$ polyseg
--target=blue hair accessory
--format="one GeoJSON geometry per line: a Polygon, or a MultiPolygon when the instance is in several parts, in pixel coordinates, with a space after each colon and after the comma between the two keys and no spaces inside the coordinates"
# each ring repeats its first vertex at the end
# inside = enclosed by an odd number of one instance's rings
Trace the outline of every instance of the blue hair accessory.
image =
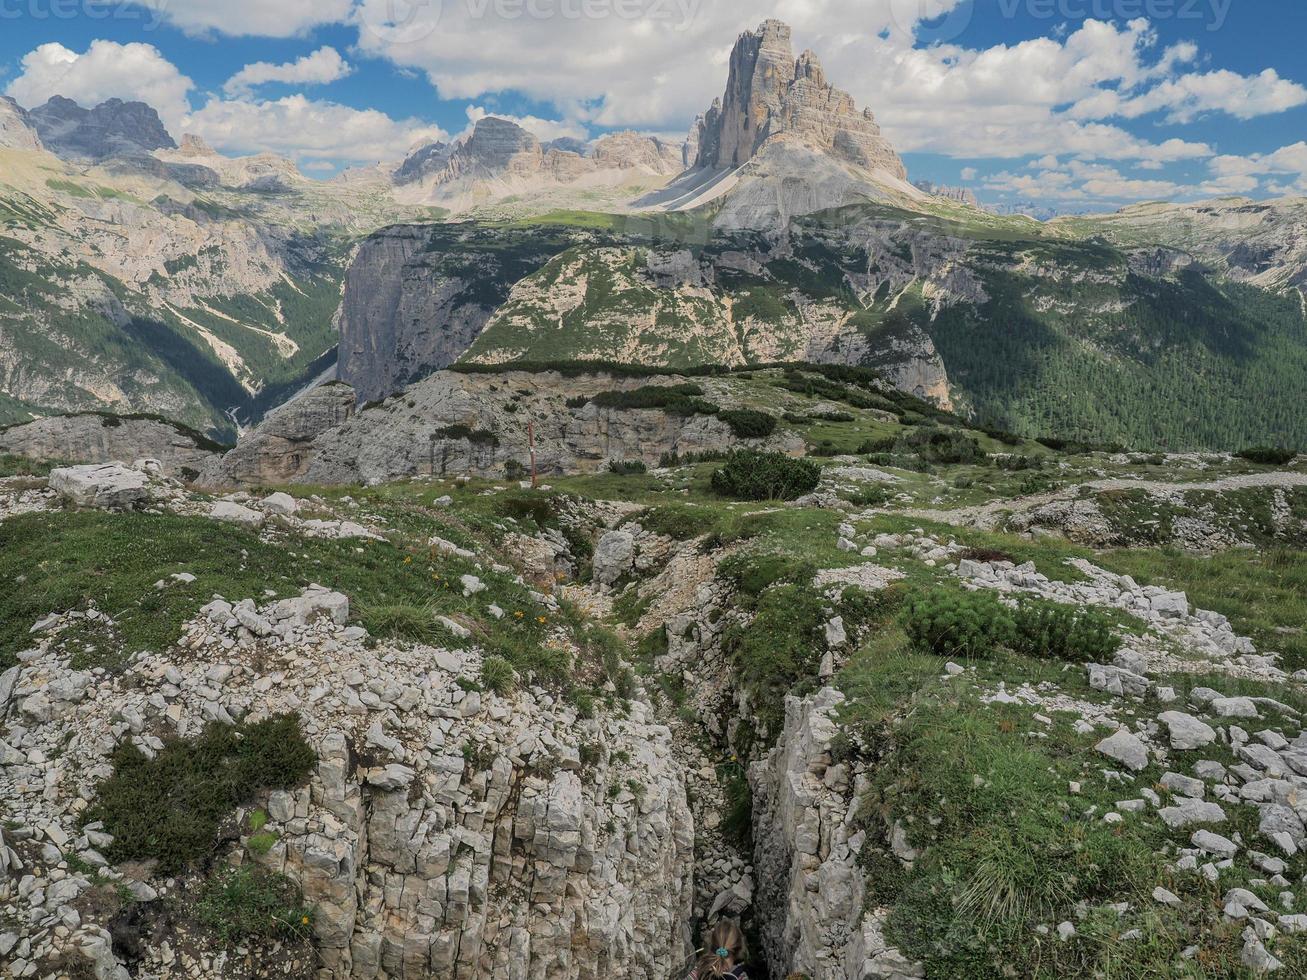
{"type": "Polygon", "coordinates": [[[719,948],[716,950],[716,954],[720,959],[725,959],[729,958],[730,954],[729,950],[725,948],[719,948]]]}

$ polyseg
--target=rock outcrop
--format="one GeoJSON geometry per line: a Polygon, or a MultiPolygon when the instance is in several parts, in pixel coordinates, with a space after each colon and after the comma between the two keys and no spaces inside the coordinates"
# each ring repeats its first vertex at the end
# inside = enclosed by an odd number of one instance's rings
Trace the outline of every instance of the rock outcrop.
{"type": "Polygon", "coordinates": [[[195,432],[160,419],[88,413],[44,418],[0,430],[0,453],[39,461],[95,464],[115,462],[129,463],[144,459],[157,460],[161,473],[173,477],[196,476],[223,452],[223,448],[195,432]]]}
{"type": "Polygon", "coordinates": [[[866,775],[832,759],[832,744],[840,730],[834,717],[845,696],[829,687],[806,699],[786,696],[784,731],[767,757],[751,766],[749,774],[752,789],[756,871],[761,884],[756,901],[768,964],[783,975],[796,973],[826,980],[884,980],[924,976],[923,970],[885,942],[882,930],[883,913],[866,910],[866,884],[857,860],[867,835],[856,827],[857,801],[866,793],[866,775]]]}
{"type": "Polygon", "coordinates": [[[791,45],[791,28],[778,20],[767,20],[757,31],[742,33],[732,53],[726,92],[696,123],[686,143],[687,172],[663,190],[641,200],[637,205],[653,210],[690,210],[720,198],[726,201],[714,224],[729,229],[784,230],[792,217],[866,201],[889,201],[899,205],[923,198],[923,192],[907,182],[907,172],[900,157],[882,133],[870,109],[859,111],[851,96],[830,84],[815,53],[807,50],[796,60],[791,45]]]}
{"type": "Polygon", "coordinates": [[[271,413],[258,429],[221,458],[209,460],[199,480],[204,485],[281,484],[297,482],[306,474],[315,457],[314,442],[319,437],[348,421],[355,414],[356,398],[353,389],[346,385],[334,383],[317,387],[271,413]]]}
{"type": "Polygon", "coordinates": [[[829,83],[815,53],[806,50],[796,61],[791,48],[791,27],[779,21],[769,19],[755,32],[742,33],[731,56],[726,93],[705,115],[695,138],[699,148],[695,167],[717,169],[739,168],[749,162],[772,140],[796,141],[865,171],[880,171],[904,181],[908,173],[897,153],[882,135],[870,109],[859,112],[850,96],[829,83]]]}
{"type": "Polygon", "coordinates": [[[43,148],[38,134],[28,113],[12,99],[6,96],[0,96],[0,148],[8,148],[24,150],[38,151],[43,148]]]}
{"type": "Polygon", "coordinates": [[[477,121],[471,133],[452,144],[434,143],[417,149],[394,171],[393,180],[407,197],[459,211],[495,204],[499,199],[549,191],[574,185],[581,189],[607,185],[621,186],[626,181],[655,178],[655,187],[682,169],[682,150],[652,136],[629,132],[608,135],[589,146],[578,140],[556,140],[544,145],[535,135],[511,120],[488,116],[477,121]]]}
{"type": "MultiPolygon", "coordinates": [[[[762,445],[792,453],[802,452],[802,440],[782,430],[767,440],[738,440],[728,424],[711,415],[681,416],[654,410],[607,408],[592,404],[570,407],[569,399],[654,384],[685,383],[680,378],[635,379],[598,375],[567,377],[553,373],[470,374],[441,371],[395,397],[350,415],[353,393],[342,385],[320,390],[275,413],[203,477],[205,485],[300,483],[325,485],[378,483],[417,477],[470,475],[493,478],[527,475],[531,460],[528,425],[533,425],[538,473],[552,475],[606,470],[611,461],[639,460],[656,467],[662,455],[719,452],[743,445],[762,445]]],[[[734,406],[728,391],[708,391],[724,408],[734,406]]]]}
{"type": "MultiPolygon", "coordinates": [[[[0,896],[16,900],[14,924],[22,968],[61,955],[98,960],[96,976],[127,977],[123,956],[138,975],[255,978],[284,974],[250,950],[228,964],[177,961],[170,907],[178,883],[139,870],[126,880],[98,854],[113,838],[77,821],[121,741],[130,741],[152,755],[167,737],[194,737],[208,724],[295,714],[318,761],[305,785],[264,795],[258,842],[245,833],[226,850],[229,862],[257,864],[291,878],[313,909],[312,940],[319,979],[447,977],[580,980],[608,976],[666,980],[669,966],[686,958],[693,838],[683,779],[670,756],[670,734],[639,701],[625,713],[582,719],[568,702],[535,688],[507,697],[479,691],[480,653],[370,642],[362,628],[343,626],[350,604],[344,595],[311,588],[303,596],[263,606],[216,600],[189,624],[181,644],[169,652],[137,656],[129,674],[73,671],[52,640],[67,623],[51,619],[23,662],[0,680],[0,788],[6,800],[6,833],[22,835],[22,873],[43,886],[10,892],[9,876],[0,877],[0,896]],[[109,948],[107,913],[88,896],[70,921],[68,905],[96,886],[93,875],[65,869],[63,851],[82,855],[136,897],[131,921],[114,927],[134,940],[109,948]]],[[[10,853],[0,838],[0,863],[10,853]]]]}
{"type": "Polygon", "coordinates": [[[62,96],[54,96],[47,103],[30,111],[30,118],[46,148],[63,158],[80,162],[97,162],[114,157],[144,157],[159,149],[175,149],[177,145],[167,131],[155,110],[144,103],[111,99],[89,110],[62,96]]]}

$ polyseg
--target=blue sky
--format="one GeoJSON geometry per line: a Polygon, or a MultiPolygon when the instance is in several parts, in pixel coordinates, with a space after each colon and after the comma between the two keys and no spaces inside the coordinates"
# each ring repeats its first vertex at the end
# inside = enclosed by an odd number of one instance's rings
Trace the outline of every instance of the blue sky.
{"type": "Polygon", "coordinates": [[[58,92],[88,104],[112,96],[144,99],[158,108],[175,136],[193,130],[225,153],[275,152],[294,157],[309,174],[328,177],[343,167],[399,158],[414,142],[456,136],[483,113],[512,116],[542,136],[591,136],[626,127],[678,137],[724,87],[729,49],[738,33],[773,15],[794,25],[796,50],[810,46],[823,59],[830,79],[874,111],[916,178],[970,186],[991,203],[1031,202],[1064,211],[1113,208],[1141,200],[1307,194],[1307,4],[1277,0],[220,0],[0,0],[0,89],[29,107],[58,92]]]}

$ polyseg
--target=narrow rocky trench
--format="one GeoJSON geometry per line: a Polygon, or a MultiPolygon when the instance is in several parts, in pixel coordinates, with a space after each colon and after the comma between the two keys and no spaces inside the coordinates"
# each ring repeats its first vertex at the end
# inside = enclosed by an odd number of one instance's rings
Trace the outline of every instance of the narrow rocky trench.
{"type": "MultiPolygon", "coordinates": [[[[747,624],[750,615],[739,610],[729,585],[717,577],[717,568],[729,552],[706,556],[692,543],[666,556],[665,544],[635,529],[633,554],[646,549],[666,562],[659,573],[638,583],[642,595],[654,597],[652,606],[628,636],[634,642],[663,633],[666,650],[656,657],[645,690],[672,732],[673,751],[683,773],[695,828],[693,917],[687,928],[697,950],[711,925],[723,916],[740,922],[750,943],[750,978],[785,978],[796,974],[833,980],[867,976],[863,964],[886,949],[868,948],[880,940],[874,922],[869,936],[863,925],[865,887],[855,859],[861,842],[848,825],[862,776],[833,761],[831,747],[839,728],[832,718],[844,697],[828,688],[804,698],[786,697],[784,726],[770,749],[762,752],[755,743],[760,721],[722,644],[732,624],[747,624]]],[[[602,586],[592,586],[599,606],[606,604],[602,586]]]]}

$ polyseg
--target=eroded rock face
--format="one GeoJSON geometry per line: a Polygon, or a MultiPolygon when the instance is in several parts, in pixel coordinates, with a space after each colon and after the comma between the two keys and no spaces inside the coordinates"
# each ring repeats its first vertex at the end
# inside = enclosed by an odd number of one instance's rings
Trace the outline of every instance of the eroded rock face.
{"type": "Polygon", "coordinates": [[[771,139],[789,139],[832,155],[861,169],[882,171],[904,181],[907,173],[900,158],[880,131],[870,110],[859,112],[850,95],[829,84],[815,53],[806,50],[796,62],[792,52],[790,27],[780,21],[768,20],[755,32],[742,33],[732,54],[726,93],[704,117],[692,139],[698,146],[695,167],[720,169],[740,167],[751,161],[771,139]]]}
{"type": "Polygon", "coordinates": [[[0,96],[0,147],[24,150],[41,150],[42,145],[33,123],[27,112],[12,99],[6,96],[0,96]]]}
{"type": "Polygon", "coordinates": [[[330,384],[316,388],[272,413],[251,437],[243,440],[227,456],[209,461],[199,481],[204,485],[217,486],[241,484],[271,484],[295,482],[305,474],[313,457],[312,446],[316,438],[349,420],[355,412],[355,392],[346,385],[330,384]]]}
{"type": "Polygon", "coordinates": [[[784,730],[774,749],[748,771],[754,798],[755,863],[760,884],[756,902],[768,963],[782,975],[792,972],[833,980],[923,976],[922,970],[884,942],[880,917],[872,910],[864,914],[866,885],[857,861],[866,833],[855,829],[856,801],[866,793],[866,775],[832,759],[832,742],[840,730],[834,716],[845,696],[830,687],[808,698],[786,697],[784,730]]]}
{"type": "Polygon", "coordinates": [[[763,446],[795,454],[803,450],[799,437],[783,431],[767,440],[740,440],[716,416],[674,416],[659,410],[624,410],[596,406],[568,407],[568,399],[654,383],[677,384],[684,378],[618,379],[603,374],[569,379],[553,373],[484,375],[441,371],[398,396],[326,427],[331,412],[313,413],[324,427],[310,436],[309,429],[294,427],[301,402],[339,408],[352,398],[348,388],[338,385],[279,410],[203,478],[208,485],[302,483],[332,485],[391,481],[415,477],[467,475],[502,478],[510,472],[527,475],[531,460],[529,423],[534,427],[536,470],[543,475],[603,471],[611,461],[640,460],[655,467],[663,454],[719,452],[742,445],[763,446]]]}
{"type": "MultiPolygon", "coordinates": [[[[533,688],[506,698],[476,691],[480,653],[367,643],[363,630],[342,626],[349,600],[336,593],[312,589],[302,597],[264,606],[215,600],[192,622],[175,652],[139,656],[126,676],[71,671],[46,639],[0,681],[0,746],[6,754],[0,773],[9,818],[33,835],[85,854],[113,843],[109,835],[81,829],[76,816],[103,776],[115,745],[127,738],[152,755],[163,737],[196,735],[208,723],[295,713],[318,761],[307,784],[254,801],[266,812],[271,848],[248,847],[244,834],[228,858],[255,862],[291,877],[314,908],[313,941],[321,979],[446,977],[580,980],[612,976],[662,980],[685,958],[693,862],[693,828],[682,776],[671,758],[670,734],[638,700],[628,714],[582,719],[568,702],[533,688]]],[[[146,928],[133,942],[132,975],[253,978],[274,975],[235,961],[193,960],[188,968],[146,928]]],[[[57,889],[22,889],[15,926],[27,938],[60,916],[63,901],[92,887],[86,876],[56,872],[57,889]]],[[[102,912],[90,905],[63,935],[31,946],[74,956],[103,934],[102,912]]],[[[152,878],[130,886],[143,896],[138,922],[147,924],[170,895],[171,882],[152,878]]],[[[121,976],[122,966],[103,945],[95,945],[107,976],[121,976]]],[[[38,848],[23,852],[29,861],[44,861],[38,848]]],[[[0,838],[0,862],[9,854],[0,838]]]]}
{"type": "Polygon", "coordinates": [[[173,477],[198,475],[221,451],[196,434],[173,424],[153,419],[109,417],[97,413],[50,417],[0,430],[0,453],[44,461],[96,464],[150,459],[157,460],[163,473],[173,477]]]}
{"type": "Polygon", "coordinates": [[[157,149],[175,149],[177,145],[167,131],[155,110],[144,103],[111,99],[91,109],[86,109],[69,99],[56,95],[46,103],[30,111],[30,118],[46,148],[66,159],[92,162],[111,157],[142,157],[157,149]]]}

